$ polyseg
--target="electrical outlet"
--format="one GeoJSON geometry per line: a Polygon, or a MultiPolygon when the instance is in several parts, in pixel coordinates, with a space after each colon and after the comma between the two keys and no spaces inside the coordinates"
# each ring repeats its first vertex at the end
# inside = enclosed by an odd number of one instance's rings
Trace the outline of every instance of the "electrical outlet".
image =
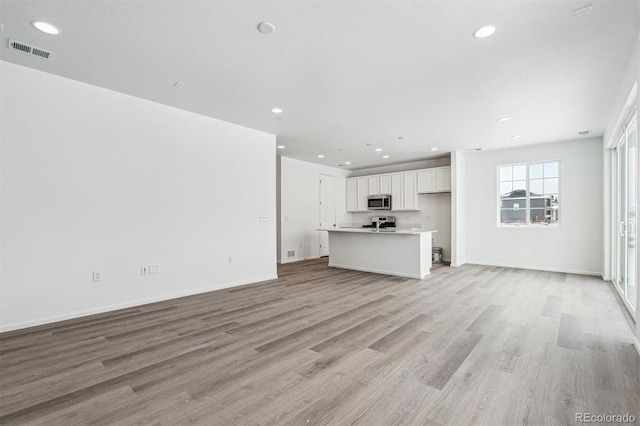
{"type": "Polygon", "coordinates": [[[233,257],[229,256],[228,260],[229,262],[229,264],[233,264],[233,257]]]}
{"type": "Polygon", "coordinates": [[[303,246],[303,242],[299,242],[299,247],[302,248],[303,246]]]}
{"type": "Polygon", "coordinates": [[[149,266],[147,265],[142,265],[141,268],[141,275],[148,275],[149,273],[149,266]]]}
{"type": "Polygon", "coordinates": [[[93,281],[96,282],[101,281],[102,279],[102,272],[100,271],[94,271],[93,274],[93,281]]]}
{"type": "Polygon", "coordinates": [[[159,272],[159,265],[149,265],[149,274],[158,274],[159,272]]]}
{"type": "Polygon", "coordinates": [[[269,216],[264,215],[260,214],[259,215],[259,221],[262,222],[269,222],[270,220],[269,216]]]}

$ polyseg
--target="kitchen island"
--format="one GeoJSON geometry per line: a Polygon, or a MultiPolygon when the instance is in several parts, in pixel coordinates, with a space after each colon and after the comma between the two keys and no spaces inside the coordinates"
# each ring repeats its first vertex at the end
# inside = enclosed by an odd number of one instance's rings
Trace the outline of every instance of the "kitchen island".
{"type": "Polygon", "coordinates": [[[429,275],[432,264],[432,233],[438,231],[414,229],[398,229],[342,228],[318,229],[320,231],[328,231],[329,239],[329,266],[404,277],[421,279],[429,275]]]}

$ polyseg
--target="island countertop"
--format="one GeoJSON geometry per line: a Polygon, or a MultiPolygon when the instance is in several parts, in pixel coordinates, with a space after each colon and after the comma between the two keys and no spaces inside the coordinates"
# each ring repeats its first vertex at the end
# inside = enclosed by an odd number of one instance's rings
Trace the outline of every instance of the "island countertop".
{"type": "Polygon", "coordinates": [[[329,261],[329,266],[419,279],[425,278],[430,272],[432,264],[432,233],[438,231],[412,227],[390,229],[386,228],[378,230],[374,228],[342,227],[340,228],[321,228],[317,231],[328,231],[329,261]]]}

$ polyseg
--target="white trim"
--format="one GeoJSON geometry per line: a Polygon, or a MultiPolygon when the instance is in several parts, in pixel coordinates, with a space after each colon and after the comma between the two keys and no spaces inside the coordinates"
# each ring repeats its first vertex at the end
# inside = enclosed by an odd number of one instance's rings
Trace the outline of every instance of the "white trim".
{"type": "Polygon", "coordinates": [[[467,261],[466,263],[478,265],[483,266],[492,266],[508,268],[512,268],[532,270],[536,270],[550,272],[555,272],[571,274],[580,275],[586,275],[600,277],[602,276],[602,272],[574,270],[569,269],[557,268],[551,268],[540,266],[530,266],[520,265],[504,264],[487,262],[473,261],[467,261]]]}
{"type": "Polygon", "coordinates": [[[640,355],[640,342],[638,339],[638,337],[632,334],[633,344],[635,348],[639,355],[640,355]]]}
{"type": "Polygon", "coordinates": [[[318,259],[322,257],[318,255],[319,256],[312,256],[300,258],[298,257],[290,258],[283,260],[282,260],[277,263],[284,264],[298,262],[308,260],[318,259]]]}
{"type": "Polygon", "coordinates": [[[406,278],[421,279],[425,278],[430,272],[422,276],[415,274],[409,274],[403,273],[384,270],[379,270],[371,268],[362,267],[356,266],[335,264],[330,262],[328,266],[340,268],[360,271],[388,275],[398,276],[406,278]]]}
{"type": "Polygon", "coordinates": [[[80,311],[33,320],[0,326],[0,333],[23,329],[37,326],[49,324],[66,320],[79,318],[92,315],[100,314],[133,307],[164,301],[175,299],[188,296],[210,292],[218,290],[266,281],[277,279],[277,275],[258,279],[224,284],[221,286],[207,288],[181,293],[177,293],[165,296],[155,298],[143,299],[127,303],[112,305],[105,307],[80,311]]]}

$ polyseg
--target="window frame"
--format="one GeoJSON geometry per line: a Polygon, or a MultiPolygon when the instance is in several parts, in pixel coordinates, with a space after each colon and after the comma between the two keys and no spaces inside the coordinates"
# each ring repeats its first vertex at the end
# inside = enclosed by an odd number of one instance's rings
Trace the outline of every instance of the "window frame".
{"type": "MultiPolygon", "coordinates": [[[[531,206],[530,183],[530,165],[543,165],[546,163],[557,163],[558,167],[558,188],[557,197],[559,205],[561,206],[563,198],[561,188],[562,174],[561,159],[557,158],[548,159],[526,162],[522,162],[496,165],[496,227],[503,229],[560,229],[563,215],[559,214],[558,221],[553,223],[531,223],[531,206]],[[501,193],[501,180],[500,169],[503,167],[513,167],[515,166],[525,166],[525,176],[524,180],[526,184],[525,205],[525,224],[512,223],[501,223],[502,202],[501,193]]],[[[559,211],[564,209],[559,206],[559,211]]]]}

